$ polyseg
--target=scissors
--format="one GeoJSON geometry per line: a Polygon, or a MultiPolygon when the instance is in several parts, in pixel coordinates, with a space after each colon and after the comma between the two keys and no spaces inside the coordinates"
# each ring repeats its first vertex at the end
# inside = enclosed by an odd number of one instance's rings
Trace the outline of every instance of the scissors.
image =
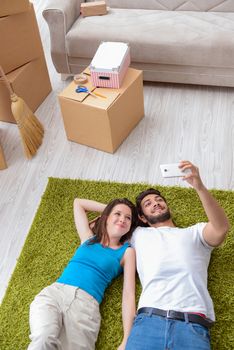
{"type": "Polygon", "coordinates": [[[86,86],[78,85],[75,91],[78,93],[87,93],[91,95],[96,98],[96,97],[100,96],[99,97],[105,98],[107,97],[103,95],[96,92],[91,92],[86,86]]]}

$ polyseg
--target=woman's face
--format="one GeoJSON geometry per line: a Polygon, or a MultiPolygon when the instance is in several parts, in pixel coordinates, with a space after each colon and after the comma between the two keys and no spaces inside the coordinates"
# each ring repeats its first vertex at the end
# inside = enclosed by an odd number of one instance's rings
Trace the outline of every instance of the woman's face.
{"type": "Polygon", "coordinates": [[[132,215],[131,210],[127,205],[123,204],[117,204],[112,210],[108,217],[106,222],[106,226],[109,237],[113,237],[120,238],[124,235],[130,230],[132,219],[132,215]]]}

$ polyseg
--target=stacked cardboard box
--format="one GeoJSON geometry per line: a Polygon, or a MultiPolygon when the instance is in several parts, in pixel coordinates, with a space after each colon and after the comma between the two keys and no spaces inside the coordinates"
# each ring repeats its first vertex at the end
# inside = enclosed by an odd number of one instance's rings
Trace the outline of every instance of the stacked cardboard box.
{"type": "MultiPolygon", "coordinates": [[[[15,93],[25,100],[30,109],[34,112],[42,102],[51,90],[51,86],[43,50],[38,27],[33,5],[27,0],[21,0],[9,1],[3,0],[4,7],[1,3],[0,18],[0,40],[1,44],[0,57],[0,63],[15,93]]],[[[0,120],[15,123],[15,120],[11,112],[10,94],[2,78],[0,80],[0,120]]]]}
{"type": "Polygon", "coordinates": [[[7,166],[4,155],[1,145],[0,146],[0,170],[2,170],[6,168],[7,168],[7,166]]]}
{"type": "Polygon", "coordinates": [[[27,0],[1,0],[0,13],[0,17],[6,16],[19,13],[22,12],[27,11],[29,7],[29,1],[27,0]]]}

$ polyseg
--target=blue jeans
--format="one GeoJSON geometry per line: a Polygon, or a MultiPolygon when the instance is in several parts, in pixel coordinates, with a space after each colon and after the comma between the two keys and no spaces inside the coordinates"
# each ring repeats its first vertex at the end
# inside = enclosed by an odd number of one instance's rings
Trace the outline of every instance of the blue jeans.
{"type": "Polygon", "coordinates": [[[198,324],[183,321],[168,319],[160,316],[145,314],[143,313],[136,316],[125,350],[210,350],[210,339],[209,330],[205,327],[198,324]]]}

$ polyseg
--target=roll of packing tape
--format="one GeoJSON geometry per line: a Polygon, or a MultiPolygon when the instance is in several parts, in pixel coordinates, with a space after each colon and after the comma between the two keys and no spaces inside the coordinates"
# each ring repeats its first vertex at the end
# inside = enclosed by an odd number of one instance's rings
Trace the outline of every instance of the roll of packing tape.
{"type": "Polygon", "coordinates": [[[76,75],[75,75],[73,79],[75,83],[79,85],[79,84],[83,84],[88,82],[88,79],[86,75],[84,74],[78,74],[76,75]]]}

